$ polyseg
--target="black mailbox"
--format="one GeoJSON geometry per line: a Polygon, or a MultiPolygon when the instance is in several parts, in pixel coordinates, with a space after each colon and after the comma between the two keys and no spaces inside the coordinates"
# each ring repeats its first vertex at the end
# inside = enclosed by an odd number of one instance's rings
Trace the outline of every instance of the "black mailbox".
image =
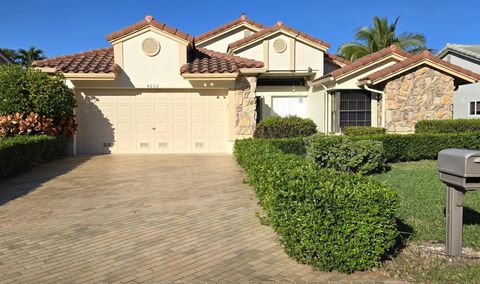
{"type": "Polygon", "coordinates": [[[480,189],[480,152],[476,151],[460,149],[447,149],[439,152],[437,164],[440,180],[445,183],[447,187],[446,200],[446,254],[449,256],[460,256],[462,253],[463,217],[463,208],[464,196],[466,191],[480,189]]]}

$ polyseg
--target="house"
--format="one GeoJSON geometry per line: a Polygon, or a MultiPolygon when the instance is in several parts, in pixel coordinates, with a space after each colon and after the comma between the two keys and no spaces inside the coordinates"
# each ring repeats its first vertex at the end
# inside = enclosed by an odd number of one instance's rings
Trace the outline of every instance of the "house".
{"type": "MultiPolygon", "coordinates": [[[[480,45],[447,44],[436,56],[441,59],[477,73],[480,73],[480,45]]],[[[453,118],[480,118],[480,83],[461,86],[456,90],[453,99],[453,118]]]]}
{"type": "Polygon", "coordinates": [[[12,61],[5,53],[0,50],[0,65],[2,65],[8,63],[12,63],[12,61]]]}
{"type": "Polygon", "coordinates": [[[258,120],[273,115],[295,115],[311,118],[322,132],[340,132],[343,126],[350,125],[384,126],[391,132],[411,132],[417,119],[450,118],[453,91],[456,86],[479,81],[479,75],[439,59],[428,53],[412,55],[399,50],[393,46],[351,63],[328,52],[329,44],[280,22],[268,27],[243,16],[204,34],[195,37],[160,22],[147,15],[144,20],[106,36],[112,46],[76,54],[51,58],[34,62],[35,67],[45,72],[62,72],[78,101],[76,112],[78,130],[72,144],[75,153],[229,153],[235,139],[250,137],[258,120]]]}

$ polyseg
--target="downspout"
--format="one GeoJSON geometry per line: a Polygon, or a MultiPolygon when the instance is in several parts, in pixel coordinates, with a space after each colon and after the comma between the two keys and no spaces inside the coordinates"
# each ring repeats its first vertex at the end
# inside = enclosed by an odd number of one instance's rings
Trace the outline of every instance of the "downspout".
{"type": "Polygon", "coordinates": [[[367,85],[363,85],[363,88],[368,91],[379,94],[382,96],[382,120],[381,124],[382,128],[385,128],[386,112],[386,97],[384,92],[382,91],[377,90],[369,88],[367,85]]]}

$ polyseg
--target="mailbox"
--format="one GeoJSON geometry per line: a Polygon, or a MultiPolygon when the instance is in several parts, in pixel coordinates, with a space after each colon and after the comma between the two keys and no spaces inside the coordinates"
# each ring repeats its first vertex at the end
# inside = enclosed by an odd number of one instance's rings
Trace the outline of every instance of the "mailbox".
{"type": "Polygon", "coordinates": [[[466,190],[472,190],[480,188],[480,152],[476,151],[459,149],[446,149],[438,153],[438,169],[441,180],[448,185],[460,187],[466,190]]]}
{"type": "Polygon", "coordinates": [[[466,191],[480,189],[480,151],[476,151],[460,149],[447,149],[439,152],[438,157],[437,164],[440,180],[445,183],[447,188],[446,193],[446,252],[447,256],[455,257],[462,255],[463,215],[463,204],[466,191]]]}

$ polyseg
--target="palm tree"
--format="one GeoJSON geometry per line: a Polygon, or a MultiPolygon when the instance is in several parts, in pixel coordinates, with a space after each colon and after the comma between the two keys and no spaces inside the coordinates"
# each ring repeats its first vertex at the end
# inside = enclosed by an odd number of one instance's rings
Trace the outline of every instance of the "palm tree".
{"type": "Polygon", "coordinates": [[[45,53],[42,49],[38,49],[33,46],[27,50],[23,49],[19,49],[17,50],[16,61],[26,67],[30,67],[31,66],[33,61],[38,60],[45,59],[45,53]]]}
{"type": "Polygon", "coordinates": [[[406,51],[415,53],[420,52],[426,49],[426,39],[424,35],[419,33],[404,32],[399,35],[396,34],[396,27],[400,17],[397,17],[393,23],[389,24],[387,18],[383,18],[376,16],[373,19],[373,26],[359,28],[355,34],[355,41],[342,44],[339,48],[338,53],[341,56],[351,61],[353,61],[367,55],[378,51],[391,45],[395,45],[406,51]]]}
{"type": "Polygon", "coordinates": [[[16,60],[17,54],[15,50],[13,49],[4,48],[0,48],[0,52],[4,52],[2,53],[5,54],[13,63],[16,60]]]}

